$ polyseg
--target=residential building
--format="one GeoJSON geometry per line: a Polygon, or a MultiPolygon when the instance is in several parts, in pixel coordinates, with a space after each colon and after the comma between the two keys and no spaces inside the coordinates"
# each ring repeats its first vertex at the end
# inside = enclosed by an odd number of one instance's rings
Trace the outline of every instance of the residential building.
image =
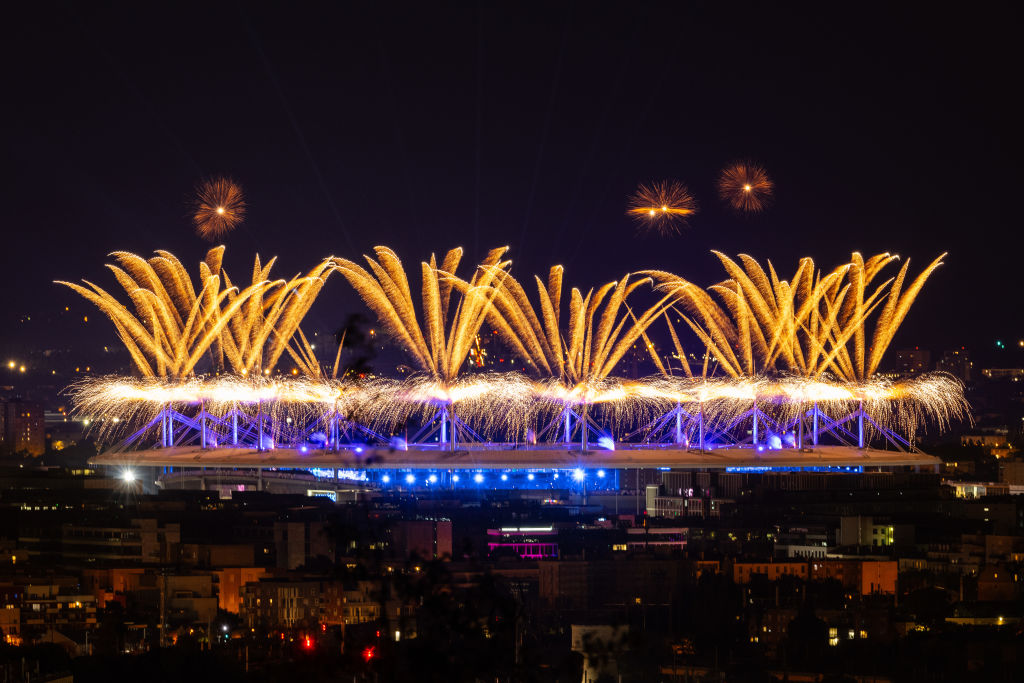
{"type": "Polygon", "coordinates": [[[0,402],[0,452],[17,453],[26,453],[31,456],[41,456],[45,451],[45,417],[43,405],[34,401],[10,400],[0,402]]]}

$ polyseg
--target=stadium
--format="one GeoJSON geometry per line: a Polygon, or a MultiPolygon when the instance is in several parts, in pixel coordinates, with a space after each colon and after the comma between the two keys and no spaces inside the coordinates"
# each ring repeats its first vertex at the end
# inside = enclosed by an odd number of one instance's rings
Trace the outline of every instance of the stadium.
{"type": "Polygon", "coordinates": [[[221,268],[222,246],[200,263],[200,280],[194,285],[179,260],[163,251],[149,260],[121,252],[113,269],[136,311],[97,285],[64,283],[97,305],[111,320],[136,365],[134,375],[90,378],[68,388],[78,416],[105,447],[91,464],[123,468],[154,467],[166,481],[234,477],[262,489],[267,478],[298,477],[336,490],[352,486],[412,490],[585,488],[616,491],[623,471],[647,469],[871,471],[938,466],[938,460],[920,451],[915,440],[922,429],[943,429],[969,414],[961,383],[942,372],[895,380],[877,372],[886,349],[939,257],[904,288],[909,263],[879,285],[871,283],[896,257],[884,253],[865,260],[859,256],[825,274],[804,258],[791,280],[780,280],[747,256],[741,265],[718,253],[730,279],[704,290],[674,274],[642,271],[584,292],[573,287],[562,316],[562,268],[552,268],[547,281],[537,278],[537,307],[510,273],[503,249],[492,250],[467,280],[456,276],[461,249],[422,264],[421,316],[400,259],[383,246],[366,259],[370,269],[333,256],[292,280],[272,280],[257,256],[251,286],[235,286],[221,268]],[[341,272],[417,369],[405,378],[348,376],[339,365],[344,339],[338,344],[333,369],[322,363],[301,329],[302,320],[332,272],[341,272]],[[496,331],[526,372],[467,372],[466,363],[484,324],[496,331]],[[616,368],[628,350],[645,350],[658,373],[637,379],[616,376],[616,368]],[[654,323],[667,326],[673,350],[660,353],[650,337],[654,323]],[[698,355],[686,354],[681,339],[688,330],[704,347],[698,355]],[[657,300],[646,309],[634,308],[641,286],[657,300]],[[290,374],[277,367],[291,360],[290,374]]]}

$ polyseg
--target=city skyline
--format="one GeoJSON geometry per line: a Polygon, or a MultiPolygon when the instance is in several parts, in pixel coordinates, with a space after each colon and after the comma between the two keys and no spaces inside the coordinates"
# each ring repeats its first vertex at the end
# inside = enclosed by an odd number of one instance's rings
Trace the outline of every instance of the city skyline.
{"type": "Polygon", "coordinates": [[[983,6],[718,3],[275,3],[211,1],[199,5],[24,3],[5,12],[0,261],[0,675],[4,683],[443,681],[837,683],[1024,680],[1024,329],[1019,218],[1019,9],[1007,3],[983,6]]]}

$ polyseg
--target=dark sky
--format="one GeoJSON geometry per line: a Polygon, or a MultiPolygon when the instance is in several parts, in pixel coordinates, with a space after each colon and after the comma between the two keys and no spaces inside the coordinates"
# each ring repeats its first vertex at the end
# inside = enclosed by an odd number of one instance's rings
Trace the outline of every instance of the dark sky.
{"type": "MultiPolygon", "coordinates": [[[[571,284],[590,286],[645,267],[666,268],[705,284],[722,278],[712,248],[770,259],[787,275],[806,254],[831,269],[854,251],[892,251],[912,259],[912,272],[945,250],[949,261],[926,287],[895,343],[942,348],[963,343],[981,352],[1002,339],[1022,338],[1020,238],[1021,137],[1019,17],[991,7],[924,5],[916,9],[857,3],[818,3],[803,9],[747,9],[733,3],[547,3],[541,11],[522,4],[279,3],[267,9],[240,2],[196,5],[137,3],[109,9],[94,3],[36,4],[31,14],[7,15],[4,38],[2,257],[3,345],[47,344],[49,314],[71,305],[87,313],[88,306],[50,281],[85,277],[117,287],[102,265],[112,250],[169,249],[193,265],[206,249],[189,224],[189,196],[202,176],[229,174],[244,186],[249,206],[248,221],[227,239],[229,271],[245,279],[253,254],[279,255],[279,275],[291,275],[330,254],[354,257],[379,243],[393,246],[410,264],[459,244],[471,259],[492,245],[510,244],[517,274],[525,276],[562,262],[571,284]],[[703,208],[688,230],[677,238],[638,237],[623,211],[638,182],[666,178],[687,182],[703,208]],[[722,209],[713,185],[720,167],[741,157],[758,160],[778,185],[775,205],[763,215],[743,219],[722,209]]],[[[314,312],[311,324],[332,325],[356,305],[343,280],[335,275],[314,312]]],[[[111,326],[94,315],[82,338],[114,340],[111,326]]]]}

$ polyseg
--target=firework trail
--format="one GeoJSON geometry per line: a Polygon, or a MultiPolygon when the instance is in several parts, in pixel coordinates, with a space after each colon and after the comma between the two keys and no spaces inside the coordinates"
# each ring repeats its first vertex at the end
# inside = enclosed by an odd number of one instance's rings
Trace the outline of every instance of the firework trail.
{"type": "Polygon", "coordinates": [[[619,361],[644,334],[647,328],[663,312],[672,295],[668,294],[637,317],[626,302],[631,293],[652,281],[648,278],[630,279],[630,275],[588,291],[585,296],[579,288],[572,288],[569,295],[567,326],[561,328],[563,270],[560,265],[550,269],[547,283],[536,277],[540,314],[530,301],[522,285],[510,274],[494,283],[495,294],[491,320],[500,336],[536,373],[553,377],[568,387],[606,379],[619,361]]]}
{"type": "Polygon", "coordinates": [[[676,275],[657,270],[645,273],[659,283],[659,288],[672,294],[677,311],[727,374],[734,377],[783,372],[806,377],[820,377],[829,372],[846,381],[863,382],[875,374],[885,352],[928,276],[941,264],[945,254],[934,260],[906,290],[902,289],[910,262],[906,262],[895,278],[875,284],[881,271],[898,257],[881,253],[865,261],[859,253],[852,254],[851,261],[823,275],[810,258],[803,258],[791,280],[781,280],[769,261],[767,271],[752,257],[740,255],[741,265],[720,252],[715,252],[730,278],[705,290],[676,275]],[[866,350],[869,322],[875,313],[870,353],[866,350]]]}
{"type": "Polygon", "coordinates": [[[942,262],[943,254],[906,285],[910,262],[887,280],[882,273],[897,257],[882,253],[866,259],[854,252],[849,262],[825,273],[803,258],[790,280],[781,280],[770,262],[764,267],[747,255],[735,260],[716,252],[728,278],[704,290],[672,273],[653,271],[563,295],[563,268],[552,267],[546,280],[536,277],[536,306],[502,259],[506,249],[492,250],[467,281],[456,276],[462,250],[450,250],[439,267],[434,257],[422,264],[419,303],[413,297],[403,265],[393,251],[379,246],[367,269],[344,259],[326,259],[305,274],[271,281],[273,261],[255,259],[250,285],[240,290],[221,267],[224,248],[216,247],[199,264],[199,282],[194,282],[180,261],[166,251],[148,259],[118,251],[111,271],[128,296],[127,305],[97,285],[64,283],[108,314],[143,378],[109,377],[85,380],[68,389],[78,415],[89,418],[100,439],[157,418],[161,410],[200,411],[214,417],[237,413],[280,420],[346,419],[387,430],[415,421],[431,421],[441,405],[478,433],[519,442],[528,429],[573,405],[615,426],[643,423],[676,407],[701,416],[707,425],[735,423],[755,406],[783,425],[805,414],[810,404],[838,420],[862,408],[878,426],[911,435],[926,423],[944,427],[969,415],[962,384],[947,374],[935,373],[896,382],[875,376],[884,354],[928,277],[942,262]],[[358,383],[339,381],[328,377],[299,325],[332,270],[339,270],[412,357],[420,372],[407,380],[375,379],[358,383]],[[534,380],[512,372],[460,376],[460,371],[485,320],[536,375],[534,380]],[[673,376],[655,352],[648,335],[651,324],[664,315],[685,376],[673,376]],[[661,375],[631,381],[611,376],[624,355],[642,343],[661,375]],[[668,313],[682,318],[706,347],[700,375],[692,372],[668,313]],[[638,287],[655,282],[661,298],[637,315],[627,302],[638,287]],[[286,352],[305,376],[277,380],[266,376],[286,352]],[[196,364],[206,356],[230,375],[196,376],[196,364]],[[727,376],[709,377],[711,360],[727,376]]]}
{"type": "Polygon", "coordinates": [[[435,257],[421,264],[422,279],[421,296],[423,326],[419,321],[405,269],[397,255],[390,248],[379,246],[375,248],[377,260],[365,255],[370,271],[347,259],[335,259],[334,266],[349,282],[392,337],[410,354],[421,372],[446,384],[454,383],[480,329],[490,312],[495,291],[491,286],[495,279],[502,277],[510,262],[500,260],[508,247],[492,249],[468,282],[457,278],[455,274],[462,257],[462,248],[450,250],[439,268],[435,257]],[[454,312],[450,315],[451,295],[456,288],[461,296],[454,312]]]}
{"type": "Polygon", "coordinates": [[[257,372],[270,372],[287,348],[301,321],[319,292],[332,269],[332,259],[328,259],[302,277],[286,280],[268,280],[273,259],[264,267],[256,256],[251,284],[243,289],[236,288],[221,267],[224,246],[212,248],[199,266],[198,287],[192,280],[183,264],[169,252],[159,251],[149,260],[127,252],[114,252],[117,265],[107,265],[131,301],[127,306],[101,287],[89,281],[83,281],[86,286],[60,281],[94,304],[109,317],[140,373],[145,377],[185,377],[195,372],[197,364],[208,354],[215,369],[227,368],[241,375],[257,372]]]}
{"type": "Polygon", "coordinates": [[[576,287],[569,292],[567,326],[561,328],[563,301],[562,291],[563,271],[561,265],[551,268],[546,282],[535,276],[540,314],[534,307],[521,284],[510,274],[494,283],[496,294],[490,322],[500,337],[545,382],[540,391],[536,419],[549,424],[540,433],[552,430],[556,420],[564,419],[573,406],[581,406],[583,423],[594,423],[588,415],[589,406],[594,405],[605,417],[617,423],[642,413],[645,404],[638,403],[635,395],[624,391],[608,377],[624,355],[640,341],[658,364],[653,348],[645,334],[646,330],[664,311],[671,294],[667,295],[637,316],[626,302],[635,289],[651,282],[648,278],[631,279],[628,275],[616,282],[610,282],[584,293],[576,287]]]}
{"type": "MultiPolygon", "coordinates": [[[[304,374],[315,375],[321,371],[309,344],[299,327],[333,270],[333,257],[322,261],[304,275],[297,275],[288,280],[267,280],[276,257],[262,267],[257,255],[252,274],[253,283],[268,282],[268,286],[258,290],[244,304],[221,336],[219,345],[215,350],[216,365],[229,367],[234,372],[243,375],[272,372],[283,354],[287,352],[304,374]],[[299,351],[292,347],[297,336],[299,351]]],[[[225,272],[225,282],[230,289],[232,283],[225,272]]]]}

